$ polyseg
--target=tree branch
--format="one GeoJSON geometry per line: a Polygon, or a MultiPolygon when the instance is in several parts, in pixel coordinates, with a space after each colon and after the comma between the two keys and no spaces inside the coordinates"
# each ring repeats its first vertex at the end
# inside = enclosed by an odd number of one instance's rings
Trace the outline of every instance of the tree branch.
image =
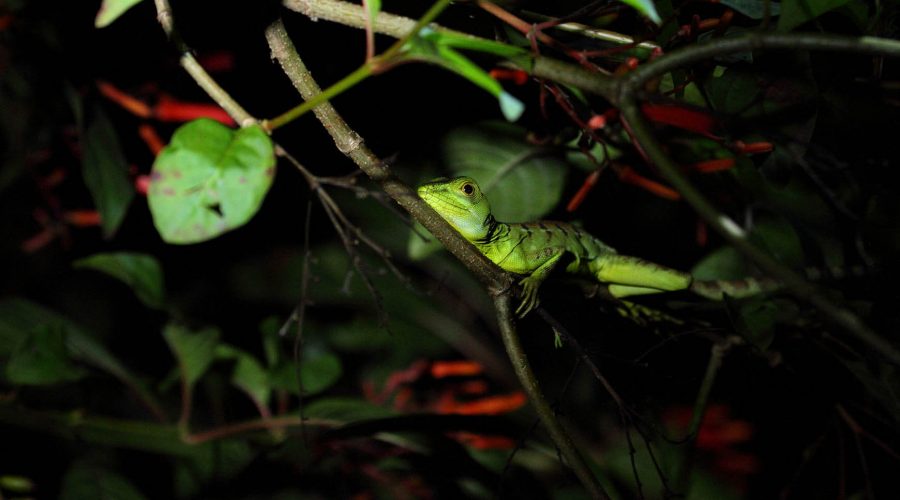
{"type": "Polygon", "coordinates": [[[494,300],[501,336],[508,355],[512,363],[517,376],[543,424],[547,429],[562,454],[575,474],[593,498],[608,499],[608,496],[592,472],[587,462],[578,450],[555,413],[544,397],[527,357],[520,343],[515,327],[509,294],[494,295],[494,300]]]}
{"type": "Polygon", "coordinates": [[[756,34],[748,36],[730,39],[718,39],[713,42],[686,47],[638,68],[622,80],[615,101],[621,111],[624,122],[649,159],[674,188],[680,192],[702,218],[742,254],[756,264],[766,273],[780,282],[798,298],[811,304],[827,318],[847,331],[895,365],[900,366],[900,351],[865,325],[857,315],[834,302],[816,287],[751,243],[742,228],[729,217],[718,210],[687,178],[664,150],[640,110],[636,95],[646,81],[683,65],[721,55],[753,49],[798,49],[864,52],[900,56],[900,42],[863,37],[858,38],[824,35],[791,35],[756,34]]]}
{"type": "MultiPolygon", "coordinates": [[[[580,66],[541,56],[535,56],[531,61],[531,67],[522,68],[536,77],[550,79],[560,83],[571,85],[611,99],[618,89],[615,79],[606,75],[588,70],[580,66]]],[[[311,18],[330,21],[356,28],[365,29],[368,15],[362,5],[336,0],[284,0],[283,5],[287,8],[311,18]]],[[[416,20],[384,12],[380,12],[372,28],[377,33],[388,35],[395,38],[402,38],[415,28],[416,20]]],[[[470,34],[432,25],[436,31],[448,33],[478,41],[485,40],[470,34]]]]}
{"type": "MultiPolygon", "coordinates": [[[[363,143],[360,137],[344,121],[328,102],[314,108],[314,112],[344,154],[351,158],[368,176],[380,184],[387,193],[430,231],[488,287],[494,299],[500,331],[516,374],[550,434],[581,482],[594,498],[608,498],[594,475],[544,398],[516,335],[513,317],[509,306],[512,294],[511,278],[451,227],[409,187],[397,179],[386,165],[377,158],[363,143]]],[[[284,29],[283,23],[279,20],[268,27],[266,36],[273,54],[304,99],[311,100],[321,90],[305,66],[284,29]]]]}
{"type": "MultiPolygon", "coordinates": [[[[383,190],[435,236],[493,292],[509,289],[511,282],[510,276],[490,261],[450,226],[408,186],[398,179],[384,163],[370,150],[365,146],[361,137],[347,125],[331,104],[326,102],[314,108],[313,112],[334,140],[338,149],[348,157],[373,180],[379,183],[383,190]]],[[[266,38],[273,54],[305,101],[312,100],[321,90],[300,57],[284,28],[283,24],[279,19],[266,29],[266,38]]]]}

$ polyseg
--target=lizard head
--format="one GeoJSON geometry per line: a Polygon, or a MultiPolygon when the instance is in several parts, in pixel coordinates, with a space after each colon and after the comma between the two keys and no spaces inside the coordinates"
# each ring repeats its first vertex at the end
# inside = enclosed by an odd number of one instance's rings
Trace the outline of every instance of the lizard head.
{"type": "Polygon", "coordinates": [[[418,195],[427,203],[453,227],[467,239],[473,241],[483,238],[488,233],[489,223],[492,219],[489,202],[474,179],[467,177],[457,177],[452,179],[442,178],[435,179],[418,187],[418,195]]]}

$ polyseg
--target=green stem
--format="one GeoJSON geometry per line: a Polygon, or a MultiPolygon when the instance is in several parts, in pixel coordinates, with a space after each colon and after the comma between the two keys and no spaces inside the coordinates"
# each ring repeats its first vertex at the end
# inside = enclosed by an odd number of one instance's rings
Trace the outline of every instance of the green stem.
{"type": "Polygon", "coordinates": [[[381,61],[380,56],[364,64],[325,90],[319,93],[312,98],[284,113],[270,120],[264,120],[262,125],[264,129],[271,131],[289,123],[309,111],[337,96],[366,78],[372,74],[372,68],[376,61],[381,61]]]}
{"type": "Polygon", "coordinates": [[[393,58],[397,55],[412,38],[418,35],[422,28],[433,21],[451,2],[451,0],[439,0],[421,17],[420,17],[410,30],[405,35],[401,37],[390,47],[383,54],[380,58],[387,63],[391,63],[393,58]]]}
{"type": "Polygon", "coordinates": [[[576,447],[568,433],[543,395],[517,334],[510,305],[511,299],[509,292],[495,295],[494,302],[502,339],[515,372],[538,416],[566,461],[592,498],[608,499],[609,497],[592,472],[586,460],[576,447]]]}
{"type": "Polygon", "coordinates": [[[400,53],[409,40],[418,34],[420,30],[435,18],[450,4],[450,0],[439,0],[426,12],[404,36],[400,38],[382,54],[371,59],[354,71],[339,81],[305,102],[271,120],[264,120],[263,126],[268,132],[287,124],[323,103],[330,100],[373,74],[374,70],[396,63],[400,57],[400,53]]]}
{"type": "Polygon", "coordinates": [[[0,423],[19,428],[99,445],[177,456],[190,456],[216,441],[258,431],[292,427],[315,426],[330,428],[340,426],[341,422],[324,419],[303,419],[291,416],[252,420],[225,425],[193,434],[184,434],[179,426],[84,415],[78,412],[67,412],[39,411],[2,404],[0,408],[0,423]]]}

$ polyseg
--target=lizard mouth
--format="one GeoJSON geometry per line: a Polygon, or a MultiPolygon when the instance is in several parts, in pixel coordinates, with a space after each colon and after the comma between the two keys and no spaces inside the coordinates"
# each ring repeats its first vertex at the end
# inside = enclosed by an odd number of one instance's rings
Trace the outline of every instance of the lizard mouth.
{"type": "Polygon", "coordinates": [[[439,213],[447,213],[454,216],[463,216],[467,215],[469,211],[467,207],[461,204],[456,203],[452,198],[444,193],[434,191],[425,187],[419,190],[420,196],[439,213]]]}

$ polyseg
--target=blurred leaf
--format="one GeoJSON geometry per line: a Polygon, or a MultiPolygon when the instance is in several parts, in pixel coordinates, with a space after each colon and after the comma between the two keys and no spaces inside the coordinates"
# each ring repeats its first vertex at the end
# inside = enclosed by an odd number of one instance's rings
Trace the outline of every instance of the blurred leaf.
{"type": "Polygon", "coordinates": [[[769,3],[769,15],[774,17],[778,15],[781,7],[780,3],[774,2],[767,2],[767,0],[720,0],[721,4],[732,8],[750,18],[756,20],[762,20],[765,16],[766,3],[769,3]]]}
{"type": "Polygon", "coordinates": [[[271,392],[271,383],[268,373],[259,361],[252,354],[224,343],[220,343],[215,348],[215,359],[230,359],[235,361],[230,381],[234,386],[246,394],[259,406],[264,406],[268,404],[271,392]]]}
{"type": "Polygon", "coordinates": [[[66,473],[63,479],[59,498],[63,500],[95,500],[99,499],[122,500],[139,500],[145,498],[126,478],[107,469],[93,465],[77,462],[66,473]]]}
{"type": "MultiPolygon", "coordinates": [[[[611,492],[619,492],[619,495],[610,495],[615,498],[636,498],[640,496],[647,498],[665,498],[670,491],[660,480],[659,467],[665,470],[671,470],[675,460],[679,459],[677,448],[670,444],[660,445],[658,451],[654,449],[655,458],[651,458],[644,447],[632,448],[623,436],[614,442],[605,453],[608,479],[604,477],[601,481],[608,480],[611,492]],[[643,495],[638,495],[635,474],[640,479],[643,495]],[[658,467],[654,461],[659,461],[658,467]]],[[[737,486],[705,471],[700,467],[694,467],[690,476],[687,500],[736,500],[744,497],[738,494],[737,486]]]]}
{"type": "Polygon", "coordinates": [[[38,325],[31,333],[21,341],[11,355],[6,366],[6,376],[10,383],[25,385],[49,385],[77,380],[85,376],[85,371],[74,362],[70,353],[66,346],[66,332],[61,324],[54,325],[38,325]]]}
{"type": "Polygon", "coordinates": [[[271,391],[268,373],[254,357],[248,354],[244,353],[238,356],[231,379],[231,383],[246,393],[259,405],[264,406],[268,404],[271,391]]]}
{"type": "Polygon", "coordinates": [[[768,349],[774,339],[774,328],[778,319],[779,308],[772,300],[764,298],[754,297],[741,302],[738,308],[738,328],[756,347],[764,351],[768,349]]]}
{"type": "Polygon", "coordinates": [[[440,241],[430,234],[426,228],[416,221],[414,221],[414,229],[410,229],[407,245],[407,256],[413,261],[421,260],[438,251],[443,247],[440,241]]]}
{"type": "Polygon", "coordinates": [[[140,398],[158,414],[163,415],[154,398],[143,383],[121,363],[118,359],[93,337],[74,322],[52,310],[30,301],[18,298],[0,299],[0,356],[7,355],[33,328],[60,326],[65,330],[67,345],[73,357],[113,376],[137,393],[140,398]]]}
{"type": "MultiPolygon", "coordinates": [[[[340,377],[342,373],[341,359],[332,353],[312,351],[304,353],[300,361],[300,375],[304,395],[311,395],[323,391],[335,383],[340,377]]],[[[272,370],[271,374],[273,387],[285,390],[295,394],[299,394],[299,387],[297,383],[296,365],[292,362],[285,362],[272,370]]]]}
{"type": "Polygon", "coordinates": [[[257,125],[234,131],[211,119],[199,119],[183,125],[175,133],[170,143],[159,155],[154,164],[148,196],[148,200],[156,228],[166,242],[177,244],[190,244],[208,240],[245,224],[258,210],[273,181],[275,164],[274,151],[270,138],[257,125]]]}
{"type": "MultiPolygon", "coordinates": [[[[805,260],[801,242],[792,225],[784,219],[767,216],[761,216],[750,232],[749,237],[776,258],[785,264],[796,268],[804,266],[805,260]]],[[[733,280],[746,278],[750,271],[744,258],[737,250],[730,246],[723,246],[710,253],[696,264],[690,272],[697,280],[733,280]]]]}
{"type": "Polygon", "coordinates": [[[475,126],[457,128],[445,136],[442,145],[445,164],[455,176],[466,175],[474,178],[489,197],[492,210],[497,219],[506,222],[525,222],[539,219],[554,209],[559,202],[564,187],[566,168],[565,161],[541,148],[528,143],[525,139],[526,131],[520,127],[500,122],[486,122],[475,126]]]}
{"type": "Polygon", "coordinates": [[[4,490],[15,493],[24,494],[33,492],[35,485],[33,481],[28,477],[16,475],[2,475],[0,478],[0,490],[4,490]]]}
{"type": "Polygon", "coordinates": [[[78,260],[73,263],[75,268],[88,268],[103,272],[119,280],[128,285],[141,301],[149,307],[156,309],[163,309],[165,300],[165,295],[162,270],[156,258],[147,254],[124,252],[95,254],[78,260]]]}
{"type": "Polygon", "coordinates": [[[632,7],[657,25],[661,25],[661,19],[652,0],[618,0],[621,2],[632,7]]]}
{"type": "Polygon", "coordinates": [[[884,363],[871,364],[868,360],[856,357],[851,354],[841,351],[831,351],[837,358],[862,385],[868,394],[884,408],[885,412],[896,424],[900,422],[900,393],[897,389],[900,385],[900,373],[896,368],[884,363]]]}
{"type": "Polygon", "coordinates": [[[728,69],[720,76],[716,78],[709,78],[706,82],[706,90],[715,110],[727,114],[736,114],[747,111],[759,96],[762,90],[756,76],[753,72],[728,69]]]}
{"type": "Polygon", "coordinates": [[[730,246],[723,246],[713,251],[703,258],[692,268],[691,273],[696,280],[724,280],[741,279],[747,277],[747,272],[745,263],[742,257],[737,250],[730,246]]]}
{"type": "Polygon", "coordinates": [[[114,127],[104,111],[99,106],[94,109],[93,118],[83,133],[83,176],[100,216],[104,236],[108,238],[114,234],[124,219],[128,207],[134,197],[135,192],[128,175],[128,164],[114,127]]]}
{"type": "Polygon", "coordinates": [[[270,316],[262,321],[259,328],[261,332],[264,351],[267,364],[270,367],[274,366],[281,360],[281,349],[280,347],[282,339],[279,334],[282,324],[285,322],[277,316],[270,316]]]}
{"type": "Polygon", "coordinates": [[[777,31],[789,31],[823,14],[848,3],[851,0],[783,0],[781,3],[781,10],[779,19],[777,25],[777,31]]]}
{"type": "Polygon", "coordinates": [[[101,28],[106,27],[117,19],[128,10],[143,0],[103,0],[100,8],[97,13],[95,20],[95,28],[101,28]]]}
{"type": "Polygon", "coordinates": [[[190,458],[179,460],[175,465],[174,478],[176,497],[181,498],[187,498],[192,497],[203,498],[207,496],[201,494],[203,487],[208,484],[217,482],[223,484],[246,468],[253,459],[255,455],[249,444],[245,440],[231,439],[213,441],[207,446],[200,447],[190,458]]]}
{"type": "Polygon", "coordinates": [[[202,376],[212,363],[215,357],[217,346],[219,342],[219,332],[214,328],[208,328],[194,333],[180,325],[170,324],[165,327],[163,335],[177,359],[181,373],[188,385],[192,385],[202,376]]]}
{"type": "Polygon", "coordinates": [[[792,225],[784,218],[767,216],[759,218],[750,233],[750,238],[759,243],[773,256],[784,264],[796,268],[804,267],[805,259],[802,244],[792,225]]]}
{"type": "Polygon", "coordinates": [[[304,408],[304,415],[311,418],[332,419],[347,422],[367,419],[388,417],[396,413],[387,408],[375,405],[362,399],[350,398],[326,398],[314,401],[304,408]]]}

